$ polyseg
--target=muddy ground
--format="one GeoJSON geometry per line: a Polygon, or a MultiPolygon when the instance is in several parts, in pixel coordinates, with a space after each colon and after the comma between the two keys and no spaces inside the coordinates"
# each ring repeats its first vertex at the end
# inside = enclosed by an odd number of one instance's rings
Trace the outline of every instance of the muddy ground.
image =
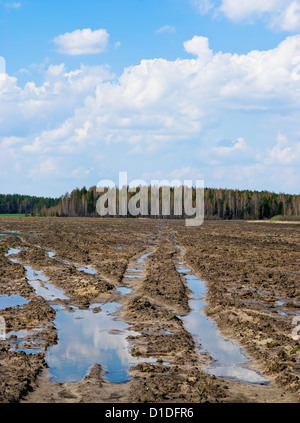
{"type": "Polygon", "coordinates": [[[0,402],[157,402],[161,403],[226,402],[300,402],[300,342],[292,338],[293,319],[300,311],[300,225],[239,222],[207,221],[200,227],[187,228],[183,221],[136,219],[38,218],[8,218],[0,217],[0,232],[19,231],[22,235],[0,238],[0,295],[20,295],[28,300],[27,304],[0,310],[0,316],[4,316],[8,333],[6,339],[0,339],[0,402]],[[5,255],[12,248],[20,248],[20,253],[14,257],[24,264],[42,271],[49,278],[48,282],[63,290],[69,299],[59,301],[69,307],[76,306],[85,310],[92,302],[103,303],[116,299],[122,303],[122,318],[131,325],[137,335],[130,338],[131,354],[140,357],[139,364],[130,370],[132,378],[129,382],[121,384],[110,383],[105,377],[101,363],[96,363],[84,379],[76,383],[57,383],[49,380],[45,355],[48,347],[58,342],[55,320],[55,303],[38,296],[28,282],[23,265],[11,262],[5,255]],[[181,317],[189,312],[189,291],[182,276],[176,270],[180,249],[185,252],[184,260],[199,277],[207,281],[206,313],[217,325],[223,335],[239,342],[251,360],[249,366],[268,378],[269,385],[256,385],[210,375],[202,371],[212,358],[202,353],[190,333],[186,331],[181,317]],[[130,280],[124,278],[126,270],[144,252],[149,253],[144,265],[144,277],[130,280]],[[26,349],[33,349],[31,355],[17,350],[19,339],[15,333],[25,329],[29,331],[26,341],[26,349]],[[133,292],[120,298],[115,288],[128,284],[133,292]],[[91,276],[76,269],[80,266],[90,267],[98,273],[91,276]],[[142,359],[150,356],[157,359],[151,364],[142,359]],[[52,259],[45,254],[53,250],[57,255],[52,259]],[[41,350],[37,353],[33,351],[38,345],[41,350]]]}

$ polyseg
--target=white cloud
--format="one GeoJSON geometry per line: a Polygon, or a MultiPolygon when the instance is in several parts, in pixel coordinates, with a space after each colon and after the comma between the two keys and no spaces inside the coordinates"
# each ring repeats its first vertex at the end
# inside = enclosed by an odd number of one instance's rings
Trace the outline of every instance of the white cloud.
{"type": "MultiPolygon", "coordinates": [[[[43,110],[51,110],[47,101],[52,105],[52,112],[56,116],[66,108],[73,113],[55,127],[41,131],[23,146],[23,152],[43,154],[53,152],[78,155],[100,143],[108,145],[124,143],[128,145],[128,152],[133,155],[152,154],[169,144],[192,139],[201,136],[203,130],[225,110],[256,110],[276,112],[278,107],[299,108],[298,84],[291,76],[292,66],[292,59],[296,51],[300,51],[300,35],[288,38],[275,49],[268,51],[254,51],[244,55],[224,53],[213,53],[209,48],[208,40],[203,37],[195,37],[184,44],[187,51],[197,56],[196,59],[169,61],[163,59],[143,60],[139,65],[128,68],[119,79],[108,82],[90,68],[84,68],[67,73],[63,64],[49,67],[46,75],[48,80],[40,87],[36,87],[33,83],[27,84],[22,96],[27,98],[22,108],[31,110],[31,117],[41,115],[43,110]]],[[[228,163],[253,160],[253,152],[241,136],[230,146],[215,146],[203,156],[209,164],[228,163]]]]}
{"type": "Polygon", "coordinates": [[[236,142],[233,142],[231,146],[223,146],[213,147],[212,150],[217,154],[221,156],[225,156],[226,157],[231,155],[236,152],[240,152],[244,153],[248,151],[248,148],[244,139],[244,138],[241,137],[236,140],[236,142]]]}
{"type": "Polygon", "coordinates": [[[198,11],[202,14],[205,14],[209,12],[210,10],[214,8],[215,4],[214,5],[214,0],[192,0],[193,4],[197,7],[198,11]]]}
{"type": "MultiPolygon", "coordinates": [[[[242,55],[211,51],[207,38],[195,36],[184,44],[186,51],[192,54],[191,58],[172,61],[161,59],[143,60],[139,65],[128,67],[118,80],[105,67],[99,66],[92,67],[82,66],[78,69],[67,70],[64,63],[49,66],[44,72],[44,82],[39,85],[29,80],[23,89],[19,87],[17,79],[6,75],[4,80],[0,81],[0,137],[2,173],[19,163],[27,176],[34,177],[26,170],[32,168],[34,172],[64,178],[73,171],[89,164],[97,168],[97,155],[110,156],[113,164],[122,167],[128,156],[134,160],[154,156],[159,163],[160,151],[176,151],[177,146],[190,152],[191,163],[182,163],[172,176],[190,174],[197,175],[195,163],[197,155],[206,167],[217,166],[220,171],[214,170],[213,179],[222,174],[221,168],[234,169],[247,169],[247,174],[256,171],[256,166],[268,167],[270,172],[279,166],[296,166],[299,159],[299,147],[297,143],[279,141],[273,146],[260,144],[239,126],[238,134],[228,137],[235,141],[228,143],[216,143],[220,136],[211,136],[224,117],[232,119],[232,132],[238,124],[229,113],[237,111],[249,120],[254,113],[266,117],[265,125],[271,121],[278,131],[284,133],[275,117],[279,114],[288,111],[293,125],[298,128],[300,99],[299,81],[293,78],[293,57],[300,55],[300,34],[287,38],[275,48],[268,51],[254,51],[242,55]],[[54,161],[45,161],[54,155],[57,159],[57,169],[53,169],[54,161]]],[[[264,133],[268,142],[272,141],[266,128],[264,133]]],[[[296,139],[290,133],[286,133],[287,139],[296,139]]],[[[200,169],[198,173],[206,177],[207,172],[200,169]]],[[[263,135],[257,134],[263,140],[263,135]]]]}
{"type": "Polygon", "coordinates": [[[194,0],[194,3],[197,5],[199,12],[203,14],[208,13],[212,10],[216,13],[221,13],[234,22],[238,22],[247,20],[252,22],[256,19],[265,19],[269,26],[269,27],[286,31],[296,32],[300,30],[300,0],[222,0],[221,5],[215,0],[194,0]]]}
{"type": "Polygon", "coordinates": [[[12,137],[5,137],[3,138],[1,144],[0,142],[0,147],[3,149],[10,149],[8,148],[14,147],[23,143],[25,141],[20,137],[10,136],[12,137]]]}
{"type": "Polygon", "coordinates": [[[191,180],[191,178],[194,182],[196,179],[202,179],[204,178],[204,174],[199,169],[194,167],[189,166],[187,167],[181,167],[183,168],[173,170],[169,175],[169,180],[174,180],[178,179],[183,181],[184,180],[191,180]]]}
{"type": "Polygon", "coordinates": [[[158,29],[157,29],[156,33],[161,33],[165,32],[174,33],[176,32],[176,27],[174,26],[166,25],[164,26],[163,26],[158,29]]]}
{"type": "Polygon", "coordinates": [[[269,151],[267,156],[264,161],[268,165],[276,164],[285,165],[293,165],[300,166],[300,141],[293,143],[289,142],[286,136],[280,133],[279,133],[277,138],[277,142],[273,148],[269,151]]]}
{"type": "Polygon", "coordinates": [[[54,174],[55,171],[56,173],[58,169],[58,165],[57,160],[55,157],[50,157],[44,160],[28,172],[28,176],[32,177],[37,175],[42,176],[40,175],[54,174]]]}
{"type": "Polygon", "coordinates": [[[89,28],[81,30],[75,30],[74,32],[68,33],[55,37],[53,41],[57,47],[59,52],[63,54],[72,55],[94,54],[101,53],[104,51],[108,43],[109,35],[106,29],[100,29],[93,31],[89,28]]]}
{"type": "Polygon", "coordinates": [[[21,3],[19,2],[8,2],[4,3],[4,6],[7,8],[17,9],[21,7],[21,3]]]}
{"type": "Polygon", "coordinates": [[[204,64],[211,60],[213,58],[213,54],[212,50],[209,49],[209,40],[205,37],[198,36],[194,36],[191,40],[189,40],[184,43],[184,47],[187,52],[192,54],[198,57],[198,60],[201,60],[204,64]]]}
{"type": "MultiPolygon", "coordinates": [[[[21,123],[35,119],[37,132],[38,127],[42,128],[23,149],[27,151],[39,151],[55,149],[70,151],[78,149],[78,140],[89,142],[100,134],[102,142],[111,143],[121,142],[150,145],[153,151],[155,145],[162,146],[172,141],[188,139],[198,136],[218,114],[222,110],[238,109],[251,110],[271,110],[285,105],[299,109],[299,90],[297,82],[291,76],[293,67],[292,60],[296,53],[300,54],[300,36],[289,37],[277,47],[268,51],[253,51],[245,55],[211,52],[207,38],[195,36],[184,44],[186,51],[196,55],[196,59],[169,61],[163,59],[143,60],[139,65],[128,68],[118,80],[106,81],[113,78],[104,67],[82,67],[74,71],[67,72],[64,64],[49,66],[45,73],[45,81],[40,87],[29,81],[22,91],[18,86],[15,78],[7,77],[5,82],[0,80],[0,98],[9,99],[6,103],[2,102],[0,108],[3,124],[13,130],[16,120],[21,123]],[[44,129],[52,121],[56,123],[54,128],[44,129]]],[[[242,141],[238,141],[232,148],[237,149],[243,146],[242,141]]],[[[219,155],[231,150],[219,148],[219,155]]]]}
{"type": "Polygon", "coordinates": [[[241,1],[233,0],[223,0],[219,10],[223,12],[228,18],[234,21],[238,21],[252,17],[259,17],[266,13],[270,13],[277,12],[282,5],[288,3],[288,0],[263,0],[265,1],[257,0],[245,0],[241,1]]]}
{"type": "Polygon", "coordinates": [[[300,29],[300,2],[298,1],[292,1],[287,7],[287,8],[282,10],[280,15],[273,18],[272,23],[273,26],[281,28],[282,30],[289,31],[299,31],[300,29]]]}

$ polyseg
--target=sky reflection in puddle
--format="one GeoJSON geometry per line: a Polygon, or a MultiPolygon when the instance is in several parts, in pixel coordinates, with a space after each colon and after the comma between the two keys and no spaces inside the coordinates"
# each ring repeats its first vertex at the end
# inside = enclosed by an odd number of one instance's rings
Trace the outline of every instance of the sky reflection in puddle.
{"type": "Polygon", "coordinates": [[[57,299],[68,299],[68,298],[61,289],[57,288],[51,284],[44,283],[49,279],[40,271],[35,271],[32,267],[28,266],[24,266],[26,272],[26,276],[30,284],[34,289],[38,296],[42,296],[45,300],[50,301],[57,299]]]}
{"type": "Polygon", "coordinates": [[[242,351],[242,350],[236,342],[223,338],[218,332],[217,326],[201,311],[206,305],[203,299],[206,294],[206,283],[193,274],[186,264],[180,262],[178,268],[179,272],[184,274],[188,286],[193,292],[190,302],[190,306],[192,310],[189,314],[183,317],[184,322],[187,330],[193,335],[200,346],[200,351],[208,353],[214,360],[210,366],[205,371],[216,376],[233,378],[250,383],[267,383],[266,379],[257,372],[251,369],[245,368],[246,363],[249,361],[242,351]]]}
{"type": "Polygon", "coordinates": [[[57,345],[52,346],[48,349],[47,356],[47,362],[50,367],[49,373],[54,381],[65,382],[75,382],[81,380],[86,374],[88,370],[94,363],[98,363],[104,366],[106,370],[106,377],[112,382],[124,382],[130,378],[127,371],[130,367],[138,362],[138,357],[131,357],[129,350],[129,344],[126,338],[130,335],[136,335],[136,333],[129,330],[129,326],[124,322],[120,320],[114,320],[114,314],[120,308],[120,304],[116,303],[108,303],[101,306],[101,311],[95,314],[91,308],[87,310],[80,310],[75,307],[73,313],[67,312],[61,307],[57,305],[57,315],[55,323],[58,331],[59,340],[57,345]]]}
{"type": "MultiPolygon", "coordinates": [[[[76,382],[81,380],[87,373],[94,363],[98,363],[104,367],[106,376],[109,381],[117,383],[127,381],[130,377],[127,369],[139,362],[140,358],[131,356],[130,351],[130,346],[127,336],[136,336],[136,332],[130,330],[129,325],[122,320],[118,320],[116,315],[121,306],[117,301],[104,304],[93,304],[89,309],[81,310],[74,306],[70,309],[58,304],[52,306],[56,311],[55,325],[58,333],[58,343],[49,347],[46,354],[46,359],[52,380],[62,382],[76,382]],[[99,307],[98,313],[93,312],[96,307],[99,307]]],[[[24,266],[27,279],[38,295],[48,300],[58,299],[67,299],[63,291],[48,283],[48,278],[40,271],[35,270],[30,266],[24,266]]],[[[28,331],[11,331],[9,335],[17,335],[18,339],[22,339],[29,335],[28,331]]],[[[117,289],[120,295],[127,295],[132,290],[124,286],[117,289]]],[[[29,354],[39,350],[21,346],[17,348],[29,354]]],[[[20,249],[11,249],[6,256],[11,256],[19,253],[20,249]]],[[[143,263],[147,254],[143,254],[137,261],[143,263]]],[[[154,358],[150,357],[142,360],[148,362],[155,362],[154,358]]],[[[55,252],[47,252],[48,257],[55,258],[55,252]]],[[[88,273],[91,269],[82,267],[78,269],[88,273]]],[[[22,264],[18,259],[11,258],[10,261],[22,264]]]]}
{"type": "Polygon", "coordinates": [[[0,295],[0,310],[3,310],[10,307],[22,306],[28,303],[29,301],[23,297],[19,295],[13,295],[9,296],[5,294],[4,295],[0,295]]]}

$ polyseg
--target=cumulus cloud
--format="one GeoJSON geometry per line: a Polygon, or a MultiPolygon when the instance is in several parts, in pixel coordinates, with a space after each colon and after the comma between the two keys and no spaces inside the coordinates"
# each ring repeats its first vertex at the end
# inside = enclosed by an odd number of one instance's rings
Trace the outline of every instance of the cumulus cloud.
{"type": "Polygon", "coordinates": [[[199,134],[212,116],[225,109],[270,110],[286,106],[299,108],[299,88],[297,82],[292,76],[293,67],[292,58],[300,54],[300,35],[287,38],[274,49],[267,51],[253,51],[245,55],[240,55],[220,52],[214,53],[210,50],[207,38],[195,36],[184,44],[186,51],[197,57],[189,59],[170,61],[163,59],[144,60],[138,65],[127,68],[117,81],[104,67],[83,67],[68,73],[64,64],[49,66],[45,73],[45,82],[39,86],[29,81],[22,90],[18,85],[16,78],[7,76],[0,84],[0,115],[3,119],[4,126],[12,128],[18,115],[18,121],[33,119],[43,127],[45,119],[48,123],[62,115],[68,117],[49,133],[57,131],[60,126],[65,128],[67,121],[69,130],[63,133],[66,138],[79,127],[83,127],[86,121],[90,122],[88,134],[93,135],[92,130],[101,131],[103,140],[108,142],[132,139],[138,135],[139,139],[156,141],[161,144],[162,140],[186,139],[199,134]]]}
{"type": "Polygon", "coordinates": [[[205,37],[199,36],[195,36],[190,40],[184,42],[184,47],[187,52],[192,54],[196,56],[204,62],[208,62],[213,57],[213,53],[209,48],[209,40],[205,37]]]}
{"type": "Polygon", "coordinates": [[[73,71],[67,72],[64,63],[58,65],[50,65],[44,72],[44,81],[40,86],[32,81],[27,82],[22,90],[19,86],[17,79],[6,74],[2,80],[0,78],[0,117],[1,129],[0,133],[10,134],[20,130],[22,134],[29,130],[34,133],[35,131],[40,132],[52,126],[73,115],[76,108],[82,107],[86,99],[95,92],[97,86],[103,82],[115,78],[106,67],[100,66],[89,67],[82,64],[80,68],[73,71]]]}
{"type": "Polygon", "coordinates": [[[248,148],[244,139],[245,138],[239,137],[236,141],[231,143],[231,145],[222,145],[215,147],[212,148],[213,152],[221,156],[227,157],[231,155],[236,152],[241,153],[246,153],[248,150],[248,148]]]}
{"type": "MultiPolygon", "coordinates": [[[[291,60],[296,50],[300,50],[300,36],[294,36],[287,39],[273,50],[260,52],[254,51],[244,55],[211,52],[207,38],[195,37],[184,44],[187,51],[196,56],[196,59],[169,61],[162,59],[144,60],[139,65],[128,68],[119,79],[106,82],[95,72],[89,77],[92,69],[83,69],[67,73],[63,64],[49,67],[47,74],[47,82],[42,86],[28,85],[24,88],[31,100],[26,102],[37,114],[41,109],[49,109],[45,100],[50,98],[59,111],[68,104],[67,99],[71,99],[77,106],[71,115],[54,128],[42,131],[23,146],[23,152],[43,154],[56,151],[60,154],[80,154],[97,143],[103,143],[107,145],[124,143],[128,145],[128,152],[135,155],[152,153],[171,143],[181,142],[199,137],[213,119],[217,119],[222,110],[236,109],[277,111],[278,104],[299,107],[299,97],[296,92],[297,87],[296,82],[291,76],[291,60]],[[84,102],[80,104],[80,92],[87,78],[86,87],[82,94],[84,102]]],[[[240,137],[229,146],[218,145],[205,155],[209,164],[232,163],[236,161],[248,161],[254,158],[244,138],[240,137]]]]}
{"type": "Polygon", "coordinates": [[[194,0],[200,13],[204,14],[214,10],[215,13],[221,13],[234,22],[238,22],[247,20],[251,22],[257,19],[265,19],[270,27],[276,29],[293,32],[296,32],[300,30],[300,0],[242,0],[222,0],[221,5],[215,0],[194,0]]]}
{"type": "Polygon", "coordinates": [[[108,143],[124,141],[136,144],[136,140],[160,145],[171,141],[187,139],[197,136],[217,112],[224,109],[265,110],[277,109],[278,104],[299,107],[298,85],[291,75],[293,67],[292,60],[296,53],[300,54],[300,36],[289,37],[274,49],[267,51],[253,51],[245,55],[241,55],[218,52],[214,53],[210,50],[207,38],[195,36],[184,44],[186,51],[196,56],[196,59],[169,61],[163,59],[143,60],[139,65],[127,68],[117,81],[104,67],[83,67],[68,73],[64,64],[49,66],[45,73],[45,82],[39,86],[32,82],[28,82],[23,89],[19,88],[16,79],[8,76],[5,81],[0,81],[0,98],[7,101],[1,101],[0,108],[4,126],[13,129],[17,115],[20,122],[32,119],[41,127],[46,123],[57,121],[58,116],[67,117],[55,128],[41,131],[32,143],[33,149],[50,148],[51,140],[60,139],[60,149],[64,142],[68,144],[78,136],[78,128],[85,128],[85,123],[89,122],[89,129],[82,132],[81,139],[93,138],[97,133],[101,133],[101,139],[108,143]]]}
{"type": "MultiPolygon", "coordinates": [[[[257,159],[253,143],[239,127],[239,134],[228,144],[206,141],[205,137],[222,119],[225,113],[229,116],[237,110],[251,119],[252,113],[274,117],[283,110],[294,112],[294,125],[299,121],[299,83],[293,76],[293,57],[300,55],[300,35],[295,35],[287,38],[275,48],[267,51],[253,51],[242,55],[211,51],[207,38],[196,36],[184,43],[185,50],[191,54],[191,58],[172,61],[162,59],[142,60],[139,65],[128,67],[118,79],[107,68],[99,66],[67,70],[64,63],[49,66],[44,72],[44,81],[40,86],[30,80],[23,88],[19,87],[17,79],[8,75],[0,83],[0,143],[6,159],[1,166],[6,167],[17,161],[27,166],[33,160],[35,172],[41,172],[40,162],[51,173],[52,162],[46,162],[47,156],[68,157],[70,170],[84,167],[87,162],[94,166],[97,155],[114,150],[118,144],[119,159],[130,156],[157,154],[165,149],[173,150],[175,146],[193,143],[192,159],[194,159],[196,148],[201,148],[201,161],[207,166],[247,165],[248,170],[255,172],[255,167],[248,164],[257,162],[264,166],[291,165],[296,166],[299,150],[296,144],[284,144],[281,139],[272,147],[259,146],[262,158],[257,159]],[[289,163],[289,157],[295,157],[289,163]]],[[[194,161],[182,166],[183,172],[187,169],[194,172],[196,168],[194,161]]],[[[233,128],[236,121],[231,116],[233,128]]],[[[114,164],[117,159],[114,152],[114,164]]]]}
{"type": "Polygon", "coordinates": [[[269,165],[271,164],[290,165],[294,164],[295,165],[300,166],[300,141],[294,142],[289,142],[288,138],[279,132],[276,143],[268,153],[267,157],[265,158],[264,162],[269,165]]]}
{"type": "Polygon", "coordinates": [[[286,0],[267,0],[263,1],[257,0],[245,0],[241,1],[231,0],[223,0],[219,10],[223,12],[228,18],[235,21],[239,21],[254,16],[259,17],[266,13],[270,13],[277,12],[281,6],[287,5],[288,1],[286,0]]]}
{"type": "Polygon", "coordinates": [[[70,33],[67,32],[54,38],[54,42],[59,52],[63,54],[72,55],[95,54],[102,53],[105,49],[108,43],[109,35],[106,29],[100,29],[93,31],[89,28],[86,29],[76,30],[70,33]]]}

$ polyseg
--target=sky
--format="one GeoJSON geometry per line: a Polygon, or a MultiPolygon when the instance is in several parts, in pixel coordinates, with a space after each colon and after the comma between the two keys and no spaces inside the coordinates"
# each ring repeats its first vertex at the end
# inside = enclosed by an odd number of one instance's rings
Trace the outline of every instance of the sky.
{"type": "Polygon", "coordinates": [[[0,0],[0,192],[57,197],[77,187],[92,187],[102,180],[112,180],[118,185],[119,172],[128,172],[128,182],[139,178],[150,184],[152,180],[204,180],[205,187],[256,190],[300,194],[300,0],[63,0],[0,0]]]}

